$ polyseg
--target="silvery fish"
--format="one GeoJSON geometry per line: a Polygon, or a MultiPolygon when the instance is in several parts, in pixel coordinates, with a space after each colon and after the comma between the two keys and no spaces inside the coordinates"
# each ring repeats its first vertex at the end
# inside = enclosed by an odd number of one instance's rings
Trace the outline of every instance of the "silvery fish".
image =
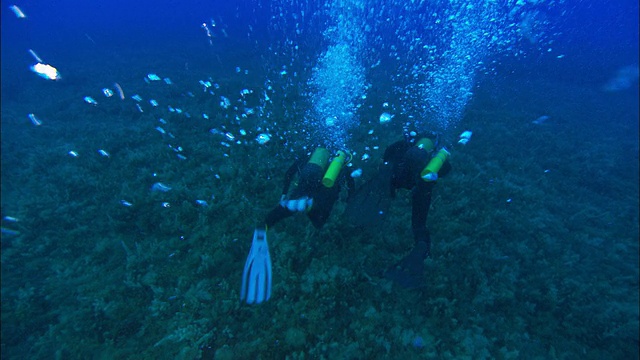
{"type": "Polygon", "coordinates": [[[156,191],[167,192],[171,190],[172,190],[172,188],[166,185],[165,185],[160,182],[157,182],[153,184],[151,188],[151,191],[156,191]]]}

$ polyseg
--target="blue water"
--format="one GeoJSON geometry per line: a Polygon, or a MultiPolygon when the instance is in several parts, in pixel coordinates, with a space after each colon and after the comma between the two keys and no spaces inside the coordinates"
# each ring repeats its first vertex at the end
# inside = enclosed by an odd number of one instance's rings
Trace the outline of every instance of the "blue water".
{"type": "Polygon", "coordinates": [[[2,200],[2,358],[399,358],[590,358],[638,358],[638,122],[638,1],[398,1],[122,1],[80,2],[67,0],[41,3],[2,2],[2,200]],[[426,261],[428,283],[419,291],[400,290],[379,274],[411,249],[410,195],[400,193],[381,232],[364,232],[341,220],[344,202],[338,202],[326,226],[316,232],[303,216],[285,220],[269,231],[274,278],[272,300],[254,307],[238,300],[242,269],[249,249],[252,229],[279,200],[284,173],[296,156],[310,153],[317,145],[354,154],[349,170],[363,169],[355,185],[372,176],[386,147],[410,132],[436,131],[452,150],[452,174],[438,183],[428,221],[433,241],[432,258],[426,261]],[[46,79],[29,68],[39,62],[57,68],[59,80],[46,79]],[[457,146],[458,135],[467,129],[474,134],[466,146],[457,146]],[[27,16],[18,17],[13,4],[27,16]],[[385,112],[391,121],[379,122],[385,112]]]}

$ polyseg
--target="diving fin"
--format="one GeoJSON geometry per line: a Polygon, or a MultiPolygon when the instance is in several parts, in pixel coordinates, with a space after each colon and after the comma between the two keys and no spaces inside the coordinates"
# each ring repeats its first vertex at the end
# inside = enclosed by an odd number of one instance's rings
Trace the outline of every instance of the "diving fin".
{"type": "Polygon", "coordinates": [[[390,205],[392,199],[391,192],[391,172],[392,170],[390,166],[385,166],[380,169],[378,174],[360,187],[349,200],[344,215],[347,221],[355,226],[373,228],[382,224],[390,205]]]}
{"type": "Polygon", "coordinates": [[[272,266],[268,246],[266,229],[262,228],[255,228],[254,234],[251,248],[244,267],[241,292],[241,300],[245,301],[249,304],[259,304],[265,301],[269,300],[271,294],[272,276],[272,266]]]}
{"type": "Polygon", "coordinates": [[[417,242],[410,253],[397,263],[385,271],[385,277],[391,280],[402,287],[408,289],[413,289],[425,286],[424,266],[424,262],[426,255],[427,244],[423,242],[417,242]]]}

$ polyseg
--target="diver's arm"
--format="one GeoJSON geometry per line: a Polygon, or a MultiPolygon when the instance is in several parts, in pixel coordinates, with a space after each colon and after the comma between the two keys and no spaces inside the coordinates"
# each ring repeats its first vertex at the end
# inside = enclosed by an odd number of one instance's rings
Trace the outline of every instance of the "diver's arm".
{"type": "Polygon", "coordinates": [[[344,178],[346,178],[344,180],[346,184],[348,192],[347,199],[347,200],[351,199],[352,196],[355,192],[355,179],[345,172],[344,178]]]}
{"type": "Polygon", "coordinates": [[[383,163],[395,163],[401,160],[402,156],[403,156],[407,149],[411,144],[404,140],[400,140],[392,144],[386,148],[383,158],[383,163]]]}
{"type": "Polygon", "coordinates": [[[299,173],[301,165],[305,159],[297,159],[290,167],[285,174],[284,184],[282,194],[280,201],[282,201],[277,206],[268,213],[264,221],[266,228],[270,228],[283,219],[292,215],[294,213],[288,209],[284,206],[282,204],[283,199],[285,198],[289,191],[290,185],[295,175],[299,173]]]}
{"type": "Polygon", "coordinates": [[[451,171],[452,167],[449,160],[445,161],[441,168],[438,172],[438,178],[441,178],[445,176],[451,171]]]}
{"type": "Polygon", "coordinates": [[[289,191],[290,185],[294,177],[297,173],[299,173],[301,166],[306,160],[307,159],[302,158],[298,158],[290,167],[285,174],[284,184],[282,194],[284,197],[289,191]]]}

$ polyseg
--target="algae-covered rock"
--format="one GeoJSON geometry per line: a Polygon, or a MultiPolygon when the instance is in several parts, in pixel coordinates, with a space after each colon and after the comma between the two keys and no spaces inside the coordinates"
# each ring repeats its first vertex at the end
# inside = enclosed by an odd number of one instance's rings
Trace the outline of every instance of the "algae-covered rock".
{"type": "Polygon", "coordinates": [[[234,359],[234,355],[233,351],[229,346],[225,345],[215,351],[214,358],[216,360],[230,360],[234,359]]]}
{"type": "Polygon", "coordinates": [[[285,334],[285,340],[288,345],[295,348],[299,348],[303,347],[306,343],[306,335],[304,331],[298,328],[289,328],[285,334]]]}

